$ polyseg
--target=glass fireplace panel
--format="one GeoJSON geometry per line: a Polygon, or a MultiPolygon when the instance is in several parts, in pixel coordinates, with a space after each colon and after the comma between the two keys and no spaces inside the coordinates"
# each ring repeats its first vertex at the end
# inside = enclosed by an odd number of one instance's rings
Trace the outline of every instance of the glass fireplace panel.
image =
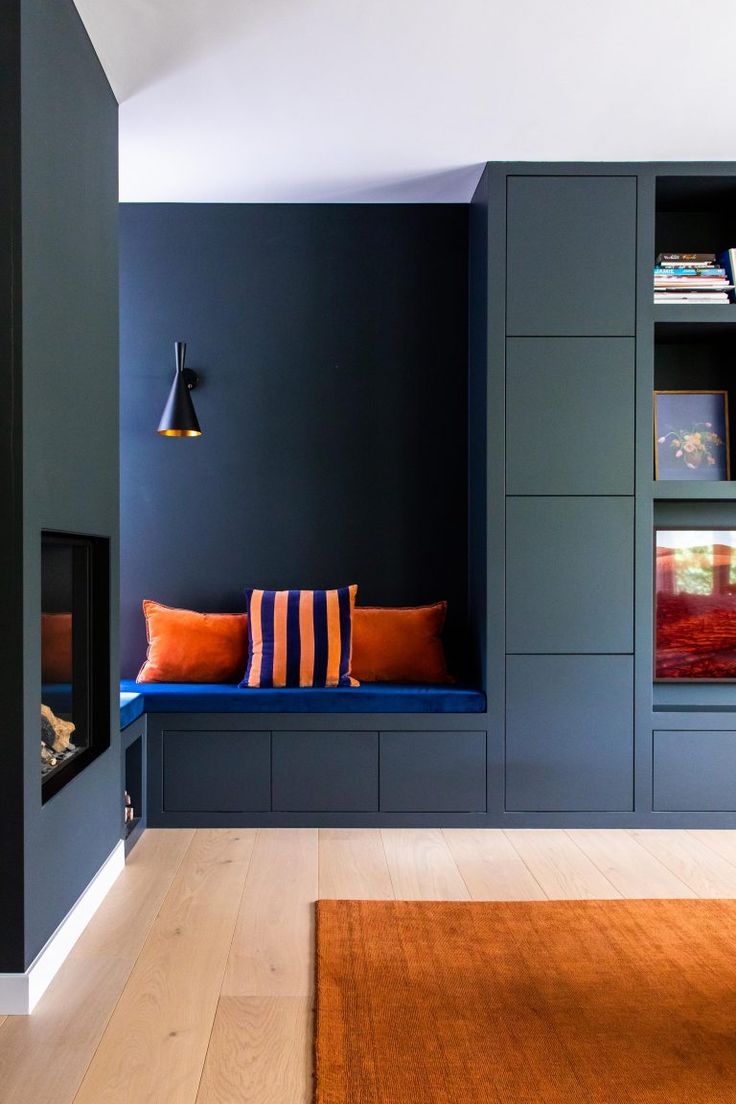
{"type": "Polygon", "coordinates": [[[109,547],[106,539],[45,532],[42,537],[41,616],[41,770],[44,801],[52,795],[110,744],[109,579],[109,547]]]}
{"type": "Polygon", "coordinates": [[[655,676],[657,680],[720,681],[736,681],[736,530],[658,529],[656,533],[655,603],[655,676]]]}

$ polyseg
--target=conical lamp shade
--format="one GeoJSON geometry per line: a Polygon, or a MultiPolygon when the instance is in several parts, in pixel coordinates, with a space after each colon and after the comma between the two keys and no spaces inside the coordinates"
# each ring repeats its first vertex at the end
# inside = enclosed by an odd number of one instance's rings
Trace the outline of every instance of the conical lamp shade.
{"type": "Polygon", "coordinates": [[[200,436],[202,432],[194,408],[189,388],[184,378],[184,364],[186,344],[178,341],[175,345],[176,357],[176,370],[174,380],[158,428],[158,434],[166,436],[200,436]]]}

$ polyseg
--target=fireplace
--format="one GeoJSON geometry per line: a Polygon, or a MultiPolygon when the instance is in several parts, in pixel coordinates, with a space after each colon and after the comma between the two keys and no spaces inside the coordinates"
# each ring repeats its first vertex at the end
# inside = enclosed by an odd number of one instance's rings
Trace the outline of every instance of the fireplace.
{"type": "Polygon", "coordinates": [[[42,800],[47,801],[110,745],[110,623],[109,543],[107,538],[44,531],[42,535],[41,576],[41,666],[42,680],[40,709],[42,800]]]}
{"type": "Polygon", "coordinates": [[[736,530],[724,529],[711,530],[685,529],[660,529],[656,531],[655,606],[656,643],[655,656],[655,676],[657,680],[720,681],[736,681],[736,530]]]}

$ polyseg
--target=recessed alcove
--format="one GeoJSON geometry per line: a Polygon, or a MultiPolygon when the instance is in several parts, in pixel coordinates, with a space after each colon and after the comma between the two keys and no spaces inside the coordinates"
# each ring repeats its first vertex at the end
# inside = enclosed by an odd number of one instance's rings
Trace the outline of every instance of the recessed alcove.
{"type": "MultiPolygon", "coordinates": [[[[409,606],[448,601],[446,641],[451,669],[460,682],[481,688],[481,631],[485,611],[479,585],[469,586],[468,541],[467,210],[459,206],[174,205],[123,204],[121,210],[121,659],[123,677],[135,678],[146,650],[142,598],[202,611],[242,611],[245,587],[316,588],[358,583],[358,605],[409,606]],[[196,399],[203,435],[198,440],[161,439],[154,428],[168,385],[171,336],[187,339],[190,364],[207,378],[196,399]],[[182,269],[177,252],[186,240],[191,262],[182,269]]],[[[473,464],[484,465],[484,440],[475,442],[473,464]]]]}
{"type": "MultiPolygon", "coordinates": [[[[701,681],[692,679],[653,681],[652,704],[654,712],[685,713],[725,713],[736,712],[736,682],[701,681]]],[[[669,501],[655,501],[653,515],[655,531],[660,529],[713,531],[736,528],[736,501],[721,501],[702,498],[693,500],[669,501]]],[[[703,492],[707,494],[707,485],[702,485],[703,492]]]]}
{"type": "Polygon", "coordinates": [[[733,383],[736,364],[736,332],[715,332],[709,327],[703,327],[698,330],[690,330],[678,335],[668,328],[663,335],[657,330],[655,337],[655,364],[654,369],[655,389],[728,389],[733,383]]]}
{"type": "MultiPolygon", "coordinates": [[[[708,325],[672,324],[655,325],[654,368],[654,388],[658,391],[696,391],[725,390],[728,394],[729,447],[731,482],[736,474],[736,446],[734,430],[736,426],[736,392],[732,392],[736,362],[736,327],[726,326],[715,330],[708,325]]],[[[705,486],[694,481],[683,488],[686,494],[690,486],[697,487],[697,494],[707,494],[705,486]]],[[[655,486],[655,495],[659,490],[659,482],[655,486]]],[[[674,312],[679,308],[672,306],[669,310],[674,312]]]]}
{"type": "Polygon", "coordinates": [[[122,737],[122,777],[124,788],[124,810],[123,833],[127,853],[131,850],[146,827],[146,727],[145,720],[140,717],[124,729],[122,737]]]}
{"type": "Polygon", "coordinates": [[[736,176],[658,176],[656,187],[655,252],[720,252],[736,245],[736,176]]]}

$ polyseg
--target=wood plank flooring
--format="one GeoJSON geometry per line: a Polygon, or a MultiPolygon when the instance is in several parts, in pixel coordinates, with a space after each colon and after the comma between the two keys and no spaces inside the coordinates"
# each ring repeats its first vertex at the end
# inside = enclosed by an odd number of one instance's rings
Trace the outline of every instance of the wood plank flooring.
{"type": "Polygon", "coordinates": [[[313,902],[319,897],[501,900],[505,899],[736,896],[736,832],[641,830],[244,829],[147,832],[131,855],[130,861],[32,1016],[0,1018],[0,1104],[309,1104],[311,1097],[311,1013],[313,994],[313,902]]]}

